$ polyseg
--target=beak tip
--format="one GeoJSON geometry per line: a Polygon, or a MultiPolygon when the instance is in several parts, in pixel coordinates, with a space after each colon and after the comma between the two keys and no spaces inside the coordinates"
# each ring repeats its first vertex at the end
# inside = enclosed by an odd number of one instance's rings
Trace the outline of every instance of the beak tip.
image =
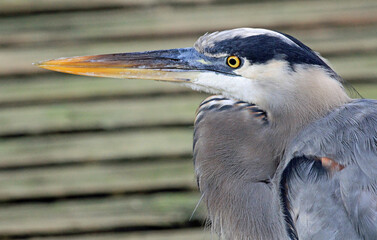
{"type": "Polygon", "coordinates": [[[32,65],[34,66],[41,67],[41,66],[43,63],[43,61],[38,61],[40,62],[33,62],[32,65]]]}
{"type": "Polygon", "coordinates": [[[45,60],[47,61],[43,61],[33,62],[32,65],[40,68],[45,68],[46,65],[50,65],[47,63],[51,60],[45,60]]]}

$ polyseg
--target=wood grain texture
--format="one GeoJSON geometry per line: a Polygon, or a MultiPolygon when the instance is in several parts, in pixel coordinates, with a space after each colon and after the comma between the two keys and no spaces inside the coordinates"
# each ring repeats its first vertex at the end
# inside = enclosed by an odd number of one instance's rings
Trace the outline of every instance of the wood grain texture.
{"type": "Polygon", "coordinates": [[[26,42],[32,42],[36,44],[46,42],[57,42],[83,39],[87,41],[91,39],[98,39],[102,41],[106,39],[148,37],[165,37],[173,35],[202,34],[206,32],[243,26],[248,26],[272,28],[315,28],[322,27],[372,24],[377,22],[376,12],[377,4],[372,0],[356,1],[342,1],[341,5],[335,1],[325,1],[292,1],[260,3],[251,3],[224,5],[203,5],[181,8],[158,7],[129,11],[120,10],[108,11],[100,11],[81,13],[65,13],[50,15],[39,15],[19,17],[17,21],[10,19],[0,19],[0,30],[6,34],[3,44],[7,42],[11,44],[26,42]]]}
{"type": "Polygon", "coordinates": [[[82,0],[78,1],[72,0],[54,0],[53,2],[48,0],[35,0],[32,2],[25,0],[2,0],[0,3],[0,16],[14,16],[30,14],[63,12],[68,11],[86,11],[106,9],[117,9],[121,8],[130,9],[171,5],[177,6],[178,5],[192,5],[214,3],[216,0],[129,0],[125,1],[119,0],[109,0],[105,1],[101,0],[82,0]]]}
{"type": "MultiPolygon", "coordinates": [[[[200,229],[189,229],[187,230],[183,230],[153,231],[141,233],[121,233],[99,234],[94,234],[81,236],[77,237],[73,236],[69,237],[70,240],[117,240],[121,239],[134,240],[189,240],[187,239],[194,240],[200,240],[213,239],[214,237],[207,231],[200,229]]],[[[66,239],[66,237],[50,237],[46,238],[30,238],[33,240],[59,240],[66,239]]]]}
{"type": "Polygon", "coordinates": [[[77,135],[69,135],[38,137],[28,137],[17,139],[4,140],[0,141],[0,154],[2,157],[0,160],[0,167],[41,165],[54,163],[75,162],[79,163],[86,162],[104,161],[114,159],[129,159],[142,157],[188,155],[191,153],[192,143],[192,128],[187,127],[185,128],[177,128],[135,131],[131,132],[112,132],[104,134],[102,133],[89,133],[77,135]]]}
{"type": "MultiPolygon", "coordinates": [[[[198,193],[166,193],[143,196],[115,197],[100,199],[78,200],[73,200],[51,203],[42,203],[15,205],[8,206],[0,208],[0,238],[5,239],[8,237],[49,235],[60,234],[71,234],[105,232],[118,229],[157,228],[170,228],[174,226],[190,226],[190,217],[199,199],[198,193]]],[[[194,216],[192,221],[202,221],[204,212],[202,207],[194,216]]]]}
{"type": "Polygon", "coordinates": [[[1,172],[0,177],[0,202],[5,202],[48,201],[52,200],[77,198],[82,197],[109,196],[123,194],[139,194],[160,191],[197,191],[194,174],[193,164],[190,158],[185,159],[172,159],[156,161],[147,161],[130,163],[96,164],[89,164],[65,167],[60,167],[37,169],[29,169],[5,172],[1,172]]]}
{"type": "Polygon", "coordinates": [[[28,107],[10,108],[0,108],[0,136],[13,135],[22,135],[27,134],[36,135],[46,133],[98,131],[115,130],[131,130],[135,128],[161,127],[179,125],[192,125],[194,120],[196,108],[205,97],[204,95],[181,96],[167,96],[120,100],[95,101],[84,103],[76,103],[54,104],[42,106],[38,105],[28,107]]]}

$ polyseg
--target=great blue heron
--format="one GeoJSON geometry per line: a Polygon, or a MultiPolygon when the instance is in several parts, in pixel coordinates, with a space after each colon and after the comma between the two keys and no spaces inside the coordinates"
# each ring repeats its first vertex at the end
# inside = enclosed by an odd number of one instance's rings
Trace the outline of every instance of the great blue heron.
{"type": "Polygon", "coordinates": [[[252,239],[377,239],[377,100],[353,100],[345,92],[341,79],[329,66],[321,56],[296,39],[288,35],[264,29],[241,28],[204,35],[190,48],[66,58],[38,63],[41,68],[82,75],[106,77],[147,79],[176,82],[196,90],[222,95],[212,96],[200,104],[195,121],[194,138],[194,161],[198,184],[208,209],[208,214],[214,231],[223,239],[247,240],[252,239]]]}

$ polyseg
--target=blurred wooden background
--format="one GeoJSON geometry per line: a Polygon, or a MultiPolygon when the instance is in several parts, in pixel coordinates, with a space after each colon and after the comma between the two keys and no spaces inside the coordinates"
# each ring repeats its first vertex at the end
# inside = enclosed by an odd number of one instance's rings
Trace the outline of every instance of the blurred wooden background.
{"type": "Polygon", "coordinates": [[[206,32],[245,26],[270,28],[291,34],[328,58],[337,72],[367,98],[377,98],[377,0],[307,1],[154,0],[0,0],[0,235],[0,239],[153,239],[211,239],[210,235],[202,230],[205,213],[203,206],[189,219],[199,199],[195,182],[191,157],[192,125],[196,108],[206,95],[193,92],[175,85],[145,81],[89,78],[49,72],[32,66],[33,62],[54,58],[81,55],[135,51],[192,46],[196,39],[206,32]]]}

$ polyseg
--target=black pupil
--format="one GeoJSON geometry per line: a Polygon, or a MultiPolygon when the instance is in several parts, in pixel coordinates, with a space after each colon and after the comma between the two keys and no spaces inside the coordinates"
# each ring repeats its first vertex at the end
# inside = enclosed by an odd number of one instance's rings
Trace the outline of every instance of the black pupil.
{"type": "Polygon", "coordinates": [[[236,65],[237,63],[236,59],[232,58],[230,59],[229,60],[229,64],[232,65],[236,65]]]}

